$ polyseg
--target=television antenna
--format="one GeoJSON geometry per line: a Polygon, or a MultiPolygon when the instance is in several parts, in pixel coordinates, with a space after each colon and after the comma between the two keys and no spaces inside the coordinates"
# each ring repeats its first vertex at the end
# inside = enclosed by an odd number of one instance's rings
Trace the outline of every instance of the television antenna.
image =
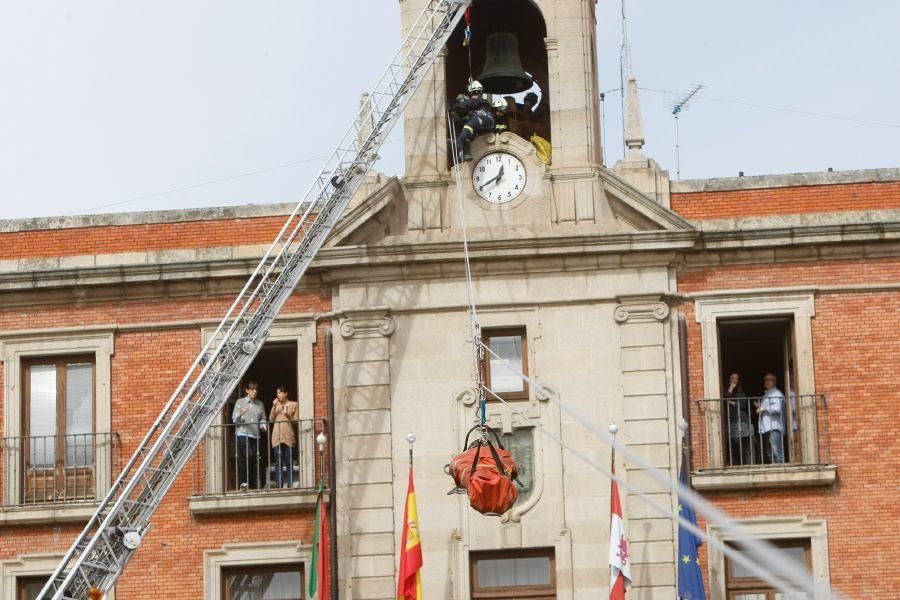
{"type": "Polygon", "coordinates": [[[677,101],[670,105],[675,121],[675,131],[674,129],[675,141],[676,173],[676,179],[680,181],[680,156],[679,133],[679,116],[683,111],[687,109],[691,102],[698,97],[700,93],[706,86],[701,84],[696,84],[677,101]]]}

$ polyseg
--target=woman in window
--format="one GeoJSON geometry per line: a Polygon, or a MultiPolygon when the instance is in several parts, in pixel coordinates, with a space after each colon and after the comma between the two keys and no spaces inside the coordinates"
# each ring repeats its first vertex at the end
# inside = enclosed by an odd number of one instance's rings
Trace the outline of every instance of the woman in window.
{"type": "Polygon", "coordinates": [[[724,395],[727,400],[728,428],[728,435],[730,442],[729,454],[730,464],[736,466],[752,464],[752,443],[753,435],[750,406],[750,402],[742,388],[741,375],[733,371],[729,376],[729,383],[724,395]]]}

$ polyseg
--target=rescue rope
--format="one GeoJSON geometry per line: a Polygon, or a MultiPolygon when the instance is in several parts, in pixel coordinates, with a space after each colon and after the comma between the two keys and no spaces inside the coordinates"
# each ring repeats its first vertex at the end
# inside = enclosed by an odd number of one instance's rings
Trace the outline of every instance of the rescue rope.
{"type": "MultiPolygon", "coordinates": [[[[486,437],[486,389],[484,373],[484,361],[485,357],[481,334],[481,327],[478,319],[468,243],[464,201],[463,185],[461,173],[464,163],[459,161],[453,168],[456,183],[463,247],[464,260],[470,318],[470,327],[472,332],[476,398],[476,414],[482,429],[482,437],[486,437]]],[[[448,128],[450,132],[450,142],[452,158],[455,162],[459,157],[459,150],[456,143],[456,129],[450,112],[448,110],[448,128]]]]}

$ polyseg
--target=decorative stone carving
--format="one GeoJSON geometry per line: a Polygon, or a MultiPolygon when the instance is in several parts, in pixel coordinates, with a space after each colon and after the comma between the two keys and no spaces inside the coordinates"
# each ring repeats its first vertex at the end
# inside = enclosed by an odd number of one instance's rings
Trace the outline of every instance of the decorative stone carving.
{"type": "Polygon", "coordinates": [[[475,388],[467,388],[456,395],[456,401],[466,406],[473,406],[477,399],[477,393],[475,388]]]}
{"type": "Polygon", "coordinates": [[[374,312],[355,313],[343,320],[340,325],[340,331],[343,338],[356,338],[377,337],[381,336],[388,337],[395,331],[395,323],[384,311],[374,312]]]}
{"type": "Polygon", "coordinates": [[[538,382],[539,386],[535,388],[535,397],[541,402],[546,402],[550,400],[551,396],[559,397],[558,391],[554,388],[545,384],[538,382]]]}
{"type": "Polygon", "coordinates": [[[625,299],[619,298],[620,303],[616,308],[614,312],[614,319],[619,323],[626,323],[663,321],[670,315],[670,308],[666,303],[660,300],[659,296],[652,296],[648,297],[640,297],[625,299]]]}

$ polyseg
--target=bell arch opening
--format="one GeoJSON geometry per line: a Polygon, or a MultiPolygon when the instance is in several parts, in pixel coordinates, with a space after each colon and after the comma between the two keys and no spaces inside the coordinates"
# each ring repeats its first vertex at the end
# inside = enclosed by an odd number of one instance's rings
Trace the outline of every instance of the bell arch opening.
{"type": "Polygon", "coordinates": [[[475,1],[470,10],[471,36],[468,47],[464,46],[466,21],[461,22],[449,39],[445,64],[447,103],[451,106],[460,94],[466,94],[470,78],[481,81],[492,101],[498,97],[506,99],[509,130],[528,141],[533,133],[551,142],[551,130],[548,56],[545,44],[547,33],[546,23],[538,7],[531,0],[475,1]]]}

